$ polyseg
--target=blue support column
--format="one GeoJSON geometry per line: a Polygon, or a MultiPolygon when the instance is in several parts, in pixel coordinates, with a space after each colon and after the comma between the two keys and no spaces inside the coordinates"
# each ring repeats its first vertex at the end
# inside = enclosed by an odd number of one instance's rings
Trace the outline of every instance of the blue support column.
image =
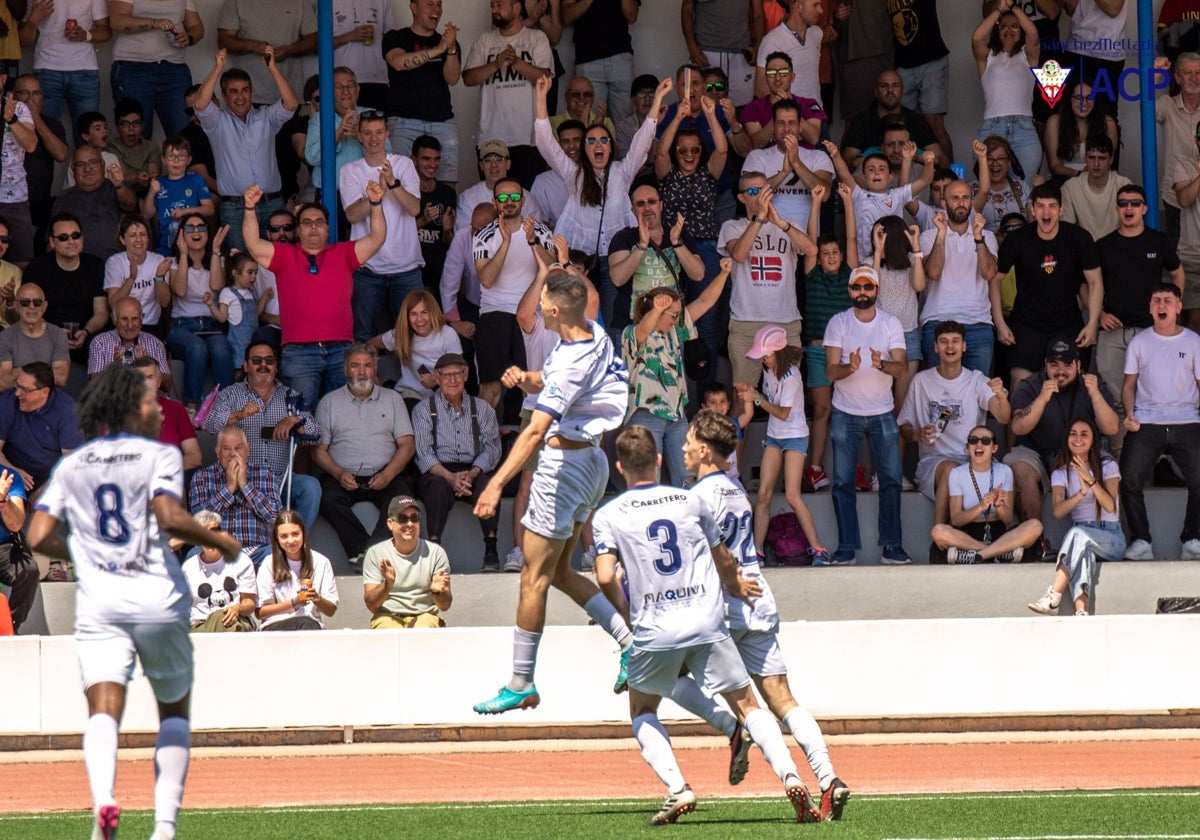
{"type": "Polygon", "coordinates": [[[1137,0],[1137,34],[1140,89],[1139,104],[1140,116],[1142,164],[1142,184],[1147,194],[1148,206],[1146,221],[1149,226],[1157,228],[1159,224],[1159,175],[1158,171],[1155,105],[1155,75],[1154,64],[1155,26],[1153,0],[1137,0]]]}
{"type": "Polygon", "coordinates": [[[337,172],[335,150],[334,66],[333,27],[332,0],[317,0],[320,115],[321,167],[319,182],[322,192],[322,202],[327,209],[330,222],[329,229],[329,242],[335,242],[337,237],[337,172]]]}

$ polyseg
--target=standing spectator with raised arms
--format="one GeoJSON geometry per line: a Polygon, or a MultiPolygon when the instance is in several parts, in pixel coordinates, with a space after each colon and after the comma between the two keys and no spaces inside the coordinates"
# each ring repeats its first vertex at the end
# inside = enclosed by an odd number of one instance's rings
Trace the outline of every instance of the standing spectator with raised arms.
{"type": "Polygon", "coordinates": [[[421,538],[421,511],[415,499],[405,494],[392,499],[387,507],[386,526],[392,535],[389,540],[377,543],[368,549],[363,570],[364,600],[367,608],[372,614],[371,629],[429,628],[446,626],[441,614],[450,609],[452,602],[449,559],[442,547],[421,538]]]}
{"type": "Polygon", "coordinates": [[[1041,48],[1037,28],[1019,5],[1010,0],[1001,0],[992,11],[986,14],[972,35],[972,48],[980,78],[984,98],[983,119],[978,135],[978,141],[993,135],[1003,137],[1014,150],[1027,177],[1032,177],[1040,168],[1042,153],[1041,143],[1034,125],[1032,105],[1036,80],[1030,70],[1038,65],[1041,48]]]}

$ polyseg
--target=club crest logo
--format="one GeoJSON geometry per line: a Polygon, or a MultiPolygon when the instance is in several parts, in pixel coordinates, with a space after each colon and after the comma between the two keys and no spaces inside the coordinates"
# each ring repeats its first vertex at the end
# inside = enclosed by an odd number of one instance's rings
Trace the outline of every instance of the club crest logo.
{"type": "Polygon", "coordinates": [[[1051,107],[1056,106],[1062,96],[1067,78],[1071,72],[1072,68],[1064,68],[1056,60],[1048,60],[1039,68],[1031,67],[1030,71],[1035,77],[1036,83],[1045,102],[1051,107]]]}

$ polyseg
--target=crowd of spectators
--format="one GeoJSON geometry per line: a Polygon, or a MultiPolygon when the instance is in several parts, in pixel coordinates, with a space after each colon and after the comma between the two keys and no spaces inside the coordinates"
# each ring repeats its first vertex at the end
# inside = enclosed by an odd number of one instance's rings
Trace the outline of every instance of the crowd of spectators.
{"type": "MultiPolygon", "coordinates": [[[[353,567],[362,564],[375,619],[446,610],[450,599],[442,541],[454,502],[474,500],[501,458],[501,426],[521,422],[523,394],[509,369],[536,369],[549,350],[532,289],[551,264],[584,275],[630,372],[629,422],[649,426],[663,449],[664,481],[688,483],[680,447],[697,386],[740,420],[767,420],[771,457],[757,513],[766,517],[779,475],[819,563],[852,563],[861,547],[854,493],[878,491],[882,561],[904,564],[899,494],[914,488],[935,501],[932,561],[1059,559],[1060,573],[1042,608],[1066,591],[1086,610],[1091,558],[1115,556],[1112,521],[1126,513],[1130,558],[1154,557],[1142,496],[1161,455],[1170,457],[1190,492],[1182,555],[1200,559],[1200,398],[1200,101],[1200,53],[1188,51],[1200,7],[1160,21],[1174,89],[1157,100],[1165,230],[1147,227],[1147,192],[1120,169],[1122,125],[1096,78],[1124,67],[1105,39],[1122,37],[1128,0],[988,1],[973,33],[944,32],[935,0],[848,4],[837,0],[682,0],[683,63],[670,79],[636,74],[633,41],[641,0],[490,0],[491,29],[464,45],[438,0],[412,0],[407,21],[382,0],[334,0],[334,160],[338,170],[335,218],[316,197],[313,170],[321,164],[318,81],[301,77],[301,56],[317,50],[315,7],[309,0],[225,0],[216,23],[219,49],[197,85],[184,59],[205,34],[205,21],[186,0],[34,1],[20,24],[20,44],[33,49],[32,71],[9,78],[0,187],[0,388],[0,498],[34,499],[56,458],[81,442],[67,388],[73,363],[93,375],[108,364],[136,364],[182,402],[159,400],[188,463],[191,508],[241,539],[258,577],[201,552],[189,574],[210,592],[193,618],[207,629],[242,627],[251,588],[264,627],[315,627],[338,606],[307,536],[320,512],[334,528],[353,567]],[[949,56],[969,44],[978,69],[984,119],[974,137],[949,136],[949,56]],[[837,549],[825,551],[798,490],[833,489],[837,549]],[[1073,70],[1061,101],[1050,106],[1028,72],[1052,56],[1073,70]],[[101,112],[95,44],[112,41],[113,134],[101,112]],[[1043,497],[1078,526],[1060,553],[1042,535],[1043,497]],[[456,119],[450,90],[479,87],[479,125],[456,119]],[[217,438],[215,462],[203,465],[183,417],[217,438]],[[576,44],[573,73],[562,67],[555,47],[568,32],[576,44]],[[378,507],[378,524],[368,532],[351,509],[360,500],[378,507]],[[395,594],[419,576],[434,583],[429,598],[395,594]],[[54,163],[67,163],[67,186],[50,202],[54,163]],[[385,383],[379,353],[396,356],[385,383]],[[1075,447],[1083,423],[1095,439],[1075,447]]],[[[500,568],[498,516],[481,522],[484,568],[500,568]]],[[[502,565],[520,570],[519,549],[502,565]]]]}

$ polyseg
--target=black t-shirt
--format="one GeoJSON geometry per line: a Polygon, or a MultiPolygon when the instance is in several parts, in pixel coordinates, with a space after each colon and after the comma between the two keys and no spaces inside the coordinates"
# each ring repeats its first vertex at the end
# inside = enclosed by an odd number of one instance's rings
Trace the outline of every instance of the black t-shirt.
{"type": "Polygon", "coordinates": [[[1088,232],[1074,224],[1060,221],[1057,235],[1051,241],[1039,238],[1037,223],[1032,223],[1006,237],[999,250],[998,270],[1003,275],[1015,266],[1016,294],[1011,320],[1044,333],[1074,333],[1084,325],[1077,298],[1079,286],[1085,282],[1083,270],[1100,268],[1100,258],[1094,241],[1088,232]]]}
{"type": "MultiPolygon", "coordinates": [[[[577,65],[633,51],[629,27],[623,13],[621,0],[594,0],[581,17],[575,21],[573,38],[576,50],[575,60],[577,65]]],[[[637,0],[639,7],[642,0],[637,0]]]]}
{"type": "Polygon", "coordinates": [[[69,212],[77,217],[84,235],[84,253],[105,260],[120,249],[116,239],[119,223],[123,213],[120,207],[117,192],[106,177],[97,190],[87,192],[77,186],[65,189],[55,200],[50,213],[69,212]]]}
{"type": "MultiPolygon", "coordinates": [[[[388,66],[389,93],[387,114],[391,116],[433,122],[444,122],[452,120],[454,116],[450,90],[444,79],[444,54],[413,70],[399,72],[388,66]]],[[[392,50],[399,48],[409,53],[435,48],[441,41],[441,35],[419,36],[409,28],[390,30],[384,35],[382,49],[385,56],[392,50]]],[[[460,45],[456,42],[455,46],[461,61],[462,55],[460,45]]]]}
{"type": "Polygon", "coordinates": [[[441,277],[448,245],[443,245],[442,236],[442,217],[445,212],[456,208],[457,195],[452,188],[441,182],[436,182],[434,189],[429,192],[422,191],[420,195],[420,212],[417,218],[417,232],[425,265],[422,271],[423,283],[428,288],[439,294],[441,277]],[[434,222],[427,227],[423,225],[426,209],[430,204],[438,206],[438,215],[434,222]]]}
{"type": "Polygon", "coordinates": [[[23,277],[23,282],[34,283],[41,287],[45,295],[47,303],[44,317],[47,322],[60,326],[69,321],[83,325],[94,316],[94,297],[106,297],[103,285],[105,264],[100,258],[86,253],[81,254],[79,267],[72,271],[66,271],[60,267],[55,254],[51,252],[37,256],[26,268],[23,277]]]}
{"type": "Polygon", "coordinates": [[[938,143],[938,139],[926,120],[917,112],[902,107],[899,114],[891,114],[882,119],[878,113],[878,104],[873,101],[871,105],[853,118],[847,127],[841,146],[862,150],[878,146],[882,142],[881,130],[886,124],[901,123],[908,127],[911,138],[921,150],[938,143]]]}
{"type": "MultiPolygon", "coordinates": [[[[41,227],[46,221],[49,215],[52,200],[51,196],[56,162],[50,155],[44,143],[39,141],[34,151],[25,155],[24,166],[29,196],[31,219],[35,227],[41,227]]],[[[43,115],[42,119],[51,132],[63,143],[67,142],[66,131],[61,121],[53,117],[43,115]]]]}
{"type": "MultiPolygon", "coordinates": [[[[1029,434],[1017,437],[1015,444],[1028,447],[1037,451],[1048,469],[1052,468],[1071,424],[1080,419],[1086,419],[1095,424],[1096,420],[1093,404],[1079,375],[1073,383],[1052,396],[1044,410],[1041,418],[1029,434]]],[[[1031,405],[1039,395],[1047,377],[1044,369],[1031,375],[1018,384],[1011,397],[1011,406],[1014,413],[1031,405]]],[[[1098,386],[1101,394],[1107,404],[1115,410],[1116,404],[1104,382],[1100,379],[1098,386]]]]}
{"type": "Polygon", "coordinates": [[[935,0],[890,0],[888,6],[891,13],[894,35],[896,67],[912,68],[940,59],[949,52],[942,37],[935,0]]]}
{"type": "Polygon", "coordinates": [[[1133,237],[1122,236],[1119,230],[1110,233],[1097,242],[1104,280],[1104,310],[1120,319],[1125,327],[1148,328],[1153,324],[1148,308],[1152,289],[1165,280],[1162,271],[1173,271],[1181,265],[1175,246],[1166,234],[1147,226],[1140,235],[1133,237]]]}

